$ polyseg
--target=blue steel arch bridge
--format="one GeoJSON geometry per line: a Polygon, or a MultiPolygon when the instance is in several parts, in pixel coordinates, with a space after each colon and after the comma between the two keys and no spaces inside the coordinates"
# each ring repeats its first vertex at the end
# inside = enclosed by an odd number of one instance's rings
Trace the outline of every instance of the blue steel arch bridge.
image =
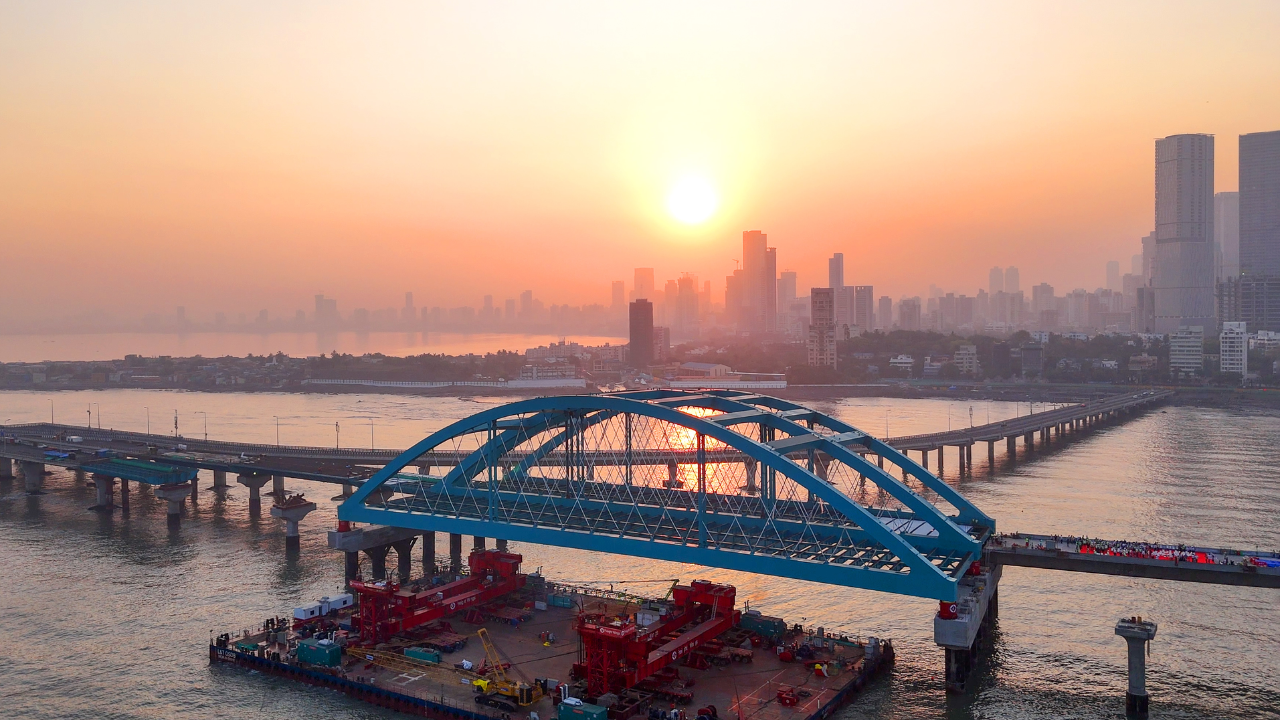
{"type": "Polygon", "coordinates": [[[960,581],[995,529],[995,522],[937,476],[872,435],[823,413],[777,398],[732,391],[648,390],[610,394],[535,398],[494,407],[449,425],[408,449],[376,473],[339,508],[339,519],[429,531],[439,531],[669,560],[955,602],[960,581]],[[450,465],[433,465],[443,457],[456,458],[450,465]]]}

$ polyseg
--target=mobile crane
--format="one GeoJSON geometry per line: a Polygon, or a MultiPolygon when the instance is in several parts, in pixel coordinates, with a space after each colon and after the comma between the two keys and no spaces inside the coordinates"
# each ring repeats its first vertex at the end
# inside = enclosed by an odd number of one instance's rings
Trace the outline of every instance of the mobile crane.
{"type": "MultiPolygon", "coordinates": [[[[485,628],[480,628],[477,633],[485,648],[488,677],[476,679],[472,683],[477,692],[476,702],[510,712],[517,711],[517,706],[526,707],[539,701],[543,696],[541,688],[525,681],[508,679],[504,663],[485,628]]],[[[512,664],[512,669],[519,673],[518,669],[512,664]]]]}

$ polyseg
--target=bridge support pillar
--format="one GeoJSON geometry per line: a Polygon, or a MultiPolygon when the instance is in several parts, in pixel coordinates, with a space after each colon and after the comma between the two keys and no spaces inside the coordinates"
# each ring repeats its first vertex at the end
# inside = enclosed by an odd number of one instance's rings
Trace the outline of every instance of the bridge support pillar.
{"type": "Polygon", "coordinates": [[[220,470],[213,470],[213,484],[212,489],[216,491],[222,489],[229,487],[227,481],[227,475],[226,471],[220,470]]]}
{"type": "Polygon", "coordinates": [[[884,464],[884,455],[877,455],[877,464],[880,469],[884,469],[885,465],[884,464]]]}
{"type": "Polygon", "coordinates": [[[93,477],[97,499],[97,503],[93,509],[111,509],[114,505],[113,494],[114,478],[94,472],[93,477]]]}
{"type": "Polygon", "coordinates": [[[73,472],[74,482],[77,484],[83,484],[86,480],[86,475],[85,471],[81,468],[76,468],[73,472]]]}
{"type": "Polygon", "coordinates": [[[473,536],[473,545],[472,552],[483,551],[486,549],[486,537],[482,536],[473,536]]]}
{"type": "Polygon", "coordinates": [[[1029,450],[1034,450],[1035,446],[1034,433],[1027,433],[1024,437],[1024,443],[1025,447],[1029,450]]]}
{"type": "Polygon", "coordinates": [[[414,537],[392,543],[397,555],[397,571],[399,582],[404,583],[408,582],[411,576],[412,558],[412,550],[417,538],[414,537]]]}
{"type": "Polygon", "coordinates": [[[462,559],[462,535],[451,532],[449,536],[450,552],[450,573],[455,576],[461,573],[462,559]]]}
{"type": "Polygon", "coordinates": [[[365,554],[371,560],[371,571],[372,579],[376,581],[381,580],[386,580],[386,557],[392,546],[388,544],[371,547],[364,550],[365,554]]]}
{"type": "Polygon", "coordinates": [[[199,475],[197,474],[190,482],[192,487],[191,502],[193,506],[197,503],[197,495],[199,488],[199,475]]]}
{"type": "Polygon", "coordinates": [[[508,548],[508,541],[505,539],[495,539],[495,545],[496,549],[501,552],[507,552],[508,548]]]}
{"type": "Polygon", "coordinates": [[[12,459],[10,458],[4,457],[0,459],[0,479],[13,479],[13,474],[12,459]]]}
{"type": "Polygon", "coordinates": [[[30,461],[20,461],[20,467],[24,480],[25,491],[29,494],[42,494],[43,481],[44,477],[44,467],[43,463],[30,461]]]}
{"type": "Polygon", "coordinates": [[[261,506],[261,488],[269,481],[271,476],[264,474],[258,474],[239,474],[237,477],[237,483],[248,488],[250,492],[249,505],[250,515],[256,515],[260,514],[261,506]]]}
{"type": "Polygon", "coordinates": [[[286,524],[286,548],[296,550],[300,547],[299,523],[306,515],[317,508],[316,502],[301,502],[302,495],[291,497],[288,505],[275,504],[270,510],[272,517],[285,520],[286,524]]]}
{"type": "Polygon", "coordinates": [[[1147,720],[1149,711],[1149,698],[1146,690],[1145,679],[1146,675],[1145,654],[1147,644],[1156,636],[1157,624],[1151,621],[1144,621],[1140,616],[1121,619],[1115,627],[1115,634],[1124,638],[1127,642],[1128,658],[1128,688],[1126,694],[1126,717],[1131,719],[1147,720]]]}
{"type": "Polygon", "coordinates": [[[988,460],[990,468],[994,471],[995,463],[995,449],[994,451],[995,441],[993,440],[988,441],[988,460]]]}
{"type": "Polygon", "coordinates": [[[423,573],[425,577],[430,578],[436,574],[436,564],[435,553],[436,537],[434,531],[425,531],[422,536],[422,559],[423,573]]]}
{"type": "Polygon", "coordinates": [[[341,493],[331,498],[334,501],[341,502],[350,497],[354,492],[354,486],[347,483],[343,483],[341,493]]]}
{"type": "Polygon", "coordinates": [[[121,486],[120,491],[120,496],[121,508],[123,512],[127,513],[130,505],[130,486],[128,480],[122,478],[120,482],[121,486]]]}
{"type": "Polygon", "coordinates": [[[938,475],[941,476],[944,471],[945,445],[943,445],[938,447],[937,451],[938,453],[938,475]]]}
{"type": "Polygon", "coordinates": [[[191,483],[179,483],[177,484],[157,485],[154,489],[155,496],[168,502],[167,518],[170,524],[176,525],[180,520],[183,504],[192,491],[191,483]]]}
{"type": "Polygon", "coordinates": [[[745,490],[750,493],[757,492],[757,481],[758,463],[753,460],[746,460],[744,464],[746,479],[746,485],[745,490]]]}
{"type": "Polygon", "coordinates": [[[273,487],[272,494],[279,498],[283,498],[285,491],[285,477],[282,475],[272,475],[272,485],[273,487]]]}
{"type": "Polygon", "coordinates": [[[668,463],[667,467],[668,471],[668,475],[667,488],[675,488],[681,486],[678,477],[679,472],[677,463],[673,461],[668,463]]]}
{"type": "Polygon", "coordinates": [[[922,467],[927,470],[929,469],[929,463],[928,458],[929,450],[922,450],[922,467]]]}
{"type": "Polygon", "coordinates": [[[344,553],[345,557],[345,579],[348,584],[359,575],[359,551],[348,551],[344,553]]]}

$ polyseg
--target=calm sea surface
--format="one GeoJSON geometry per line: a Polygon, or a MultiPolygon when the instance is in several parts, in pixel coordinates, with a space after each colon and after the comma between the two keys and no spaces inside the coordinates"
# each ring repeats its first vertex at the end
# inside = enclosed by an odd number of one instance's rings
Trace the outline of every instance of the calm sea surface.
{"type": "Polygon", "coordinates": [[[390,356],[405,356],[423,354],[483,354],[502,350],[521,351],[565,339],[589,346],[626,343],[626,338],[576,335],[569,336],[490,333],[387,332],[285,333],[224,333],[206,332],[177,334],[155,333],[122,333],[43,335],[0,335],[0,362],[26,362],[112,360],[132,353],[146,356],[205,357],[264,355],[280,352],[297,357],[339,352],[352,354],[379,353],[390,356]]]}
{"type": "MultiPolygon", "coordinates": [[[[324,531],[336,523],[332,487],[289,481],[322,506],[304,521],[300,557],[286,558],[283,527],[271,519],[249,520],[246,490],[236,486],[221,499],[206,488],[178,531],[166,528],[163,504],[136,490],[129,518],[89,511],[95,492],[61,471],[46,479],[46,495],[27,497],[18,482],[0,482],[0,559],[5,585],[0,602],[0,718],[403,718],[332,693],[232,668],[209,666],[206,647],[210,632],[245,627],[336,590],[342,583],[342,558],[325,547],[324,531]]],[[[558,579],[706,578],[735,584],[753,607],[797,621],[894,638],[900,659],[893,675],[843,712],[841,718],[1122,718],[1126,648],[1111,630],[1117,617],[1138,613],[1161,624],[1149,661],[1153,718],[1280,718],[1280,592],[1008,568],[1003,579],[996,644],[967,697],[947,698],[943,691],[941,651],[931,642],[935,602],[676,564],[515,544],[526,564],[558,579]]],[[[1280,547],[1280,413],[1174,408],[1156,411],[1126,425],[1111,427],[1010,467],[999,452],[994,473],[979,446],[974,477],[947,479],[1009,530],[1269,548],[1280,547]]],[[[236,394],[116,390],[60,393],[0,393],[0,423],[48,420],[51,405],[62,422],[88,421],[126,430],[170,431],[176,411],[182,435],[214,437],[274,443],[278,416],[281,443],[332,445],[339,422],[341,444],[382,446],[404,448],[433,430],[501,400],[362,395],[236,394]]],[[[1024,413],[1026,405],[935,400],[844,399],[815,405],[875,433],[906,434],[968,424],[1024,413]]]]}

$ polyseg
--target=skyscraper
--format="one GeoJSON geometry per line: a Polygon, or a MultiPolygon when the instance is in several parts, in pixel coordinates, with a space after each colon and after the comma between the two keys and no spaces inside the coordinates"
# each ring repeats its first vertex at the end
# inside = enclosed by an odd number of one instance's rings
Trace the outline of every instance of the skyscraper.
{"type": "Polygon", "coordinates": [[[614,313],[620,314],[626,305],[625,294],[625,282],[621,280],[612,281],[611,292],[611,308],[614,313]]]}
{"type": "Polygon", "coordinates": [[[1119,262],[1114,260],[1106,262],[1106,288],[1114,292],[1120,292],[1122,289],[1119,262]]]}
{"type": "Polygon", "coordinates": [[[1020,283],[1019,271],[1017,267],[1011,266],[1005,269],[1004,280],[1004,291],[1010,294],[1021,292],[1020,283]]]}
{"type": "Polygon", "coordinates": [[[760,231],[743,231],[743,249],[741,298],[743,311],[743,327],[750,332],[773,332],[776,328],[777,299],[776,274],[776,249],[767,247],[767,235],[760,231]]]}
{"type": "Polygon", "coordinates": [[[1239,192],[1220,192],[1215,194],[1213,222],[1216,277],[1219,281],[1238,276],[1240,269],[1240,237],[1239,192]]]}
{"type": "Polygon", "coordinates": [[[993,267],[989,272],[989,293],[993,295],[998,292],[1004,292],[1004,270],[1000,267],[993,267]]]}
{"type": "Polygon", "coordinates": [[[888,331],[892,327],[892,299],[888,296],[883,296],[879,298],[877,312],[877,328],[888,331]]]}
{"type": "Polygon", "coordinates": [[[791,306],[796,301],[797,281],[797,272],[788,270],[780,273],[777,285],[777,303],[779,317],[790,312],[791,306]]]}
{"type": "Polygon", "coordinates": [[[843,253],[834,253],[828,261],[828,270],[829,282],[828,287],[838,290],[844,287],[844,272],[843,253]]]}
{"type": "Polygon", "coordinates": [[[811,319],[807,341],[807,353],[808,365],[815,367],[826,367],[835,368],[837,360],[835,321],[835,290],[831,288],[812,288],[810,297],[811,305],[811,319]]]}
{"type": "Polygon", "coordinates": [[[862,286],[856,286],[853,290],[854,301],[853,324],[865,332],[869,332],[874,329],[874,311],[873,307],[874,299],[873,286],[866,285],[862,286]]]}
{"type": "Polygon", "coordinates": [[[634,296],[633,299],[642,299],[655,300],[654,291],[655,283],[654,268],[636,268],[634,271],[633,292],[634,296]]]}
{"type": "Polygon", "coordinates": [[[1246,322],[1250,331],[1280,331],[1280,131],[1240,135],[1239,227],[1240,319],[1246,322]]]}
{"type": "Polygon", "coordinates": [[[653,359],[654,347],[653,306],[648,299],[638,299],[629,305],[629,362],[632,367],[642,369],[651,364],[653,359]]]}
{"type": "Polygon", "coordinates": [[[922,329],[921,297],[904,298],[899,301],[899,325],[903,330],[916,331],[922,329]]]}
{"type": "Polygon", "coordinates": [[[1213,219],[1214,140],[1212,135],[1189,134],[1171,136],[1156,141],[1155,164],[1155,252],[1152,280],[1156,332],[1171,333],[1185,326],[1213,327],[1215,323],[1214,287],[1213,219]]]}

